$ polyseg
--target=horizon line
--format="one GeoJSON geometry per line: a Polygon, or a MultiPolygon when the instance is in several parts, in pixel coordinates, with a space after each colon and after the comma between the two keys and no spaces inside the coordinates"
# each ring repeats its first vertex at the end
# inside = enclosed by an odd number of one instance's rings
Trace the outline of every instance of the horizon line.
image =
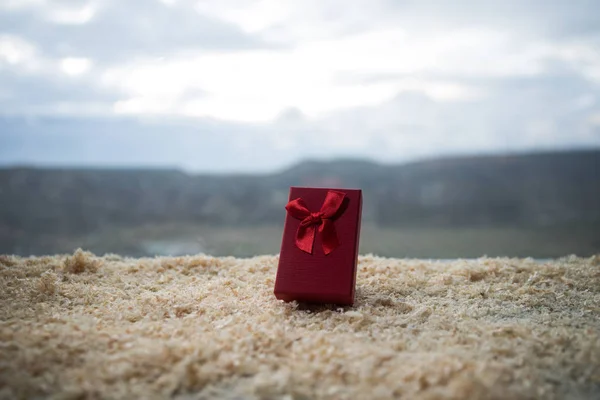
{"type": "Polygon", "coordinates": [[[405,161],[380,161],[367,156],[309,157],[289,163],[282,167],[277,167],[267,170],[244,171],[240,170],[195,170],[176,165],[126,164],[58,164],[38,163],[32,162],[4,163],[0,159],[0,170],[16,170],[20,169],[39,170],[58,170],[81,171],[91,170],[122,171],[159,171],[178,172],[189,175],[268,175],[286,172],[304,164],[316,163],[323,164],[332,164],[344,162],[366,163],[383,167],[394,167],[429,162],[492,158],[517,157],[552,155],[575,153],[593,153],[600,152],[600,146],[596,147],[577,147],[562,149],[516,150],[491,152],[466,153],[416,157],[405,161]]]}

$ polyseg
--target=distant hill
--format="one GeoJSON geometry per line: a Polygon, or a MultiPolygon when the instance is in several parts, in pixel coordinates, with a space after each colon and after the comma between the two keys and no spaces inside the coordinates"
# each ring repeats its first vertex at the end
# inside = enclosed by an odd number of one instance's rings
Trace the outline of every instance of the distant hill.
{"type": "Polygon", "coordinates": [[[436,159],[400,165],[386,165],[357,160],[321,161],[307,161],[277,173],[262,175],[193,175],[174,170],[59,169],[9,168],[0,169],[0,240],[6,244],[16,235],[50,234],[77,235],[108,227],[126,227],[157,223],[192,223],[223,226],[246,226],[282,224],[289,185],[363,188],[364,192],[363,222],[388,227],[419,226],[512,226],[523,227],[600,222],[600,151],[572,151],[567,152],[504,156],[469,157],[436,159]]]}

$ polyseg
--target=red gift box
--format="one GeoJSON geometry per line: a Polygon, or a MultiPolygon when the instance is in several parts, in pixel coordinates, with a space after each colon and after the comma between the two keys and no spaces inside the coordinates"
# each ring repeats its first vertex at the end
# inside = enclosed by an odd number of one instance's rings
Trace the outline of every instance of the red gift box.
{"type": "Polygon", "coordinates": [[[352,305],[354,300],[362,205],[362,190],[291,187],[284,228],[279,262],[274,291],[276,298],[286,301],[294,300],[304,302],[352,305]]]}

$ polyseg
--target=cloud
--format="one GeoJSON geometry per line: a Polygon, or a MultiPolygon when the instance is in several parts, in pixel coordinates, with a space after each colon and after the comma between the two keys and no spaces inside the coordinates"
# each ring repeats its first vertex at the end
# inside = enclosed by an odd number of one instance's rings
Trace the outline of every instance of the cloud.
{"type": "MultiPolygon", "coordinates": [[[[64,61],[55,63],[39,62],[46,68],[38,68],[31,72],[24,73],[22,69],[18,68],[0,70],[0,115],[21,116],[26,117],[60,115],[67,117],[87,115],[102,115],[106,117],[111,115],[114,102],[118,100],[118,95],[101,89],[94,84],[94,78],[82,70],[87,68],[87,63],[80,60],[71,60],[65,65],[64,61]],[[63,72],[60,67],[72,68],[71,73],[82,73],[79,75],[73,75],[63,72]]],[[[0,137],[5,132],[0,130],[0,137]]]]}
{"type": "Polygon", "coordinates": [[[599,4],[593,1],[541,1],[471,2],[366,0],[102,0],[8,0],[0,4],[0,145],[19,151],[0,153],[0,162],[37,159],[51,163],[63,158],[75,162],[134,162],[178,163],[188,168],[274,168],[304,157],[360,156],[393,162],[443,154],[518,151],[530,149],[600,146],[598,116],[600,112],[600,42],[599,4]],[[33,145],[44,132],[71,151],[47,154],[33,145]],[[130,149],[137,140],[148,154],[131,159],[122,151],[109,151],[108,142],[130,149]],[[39,121],[47,121],[70,134],[46,133],[39,121]],[[199,160],[193,148],[208,149],[221,155],[199,160]],[[74,155],[77,146],[100,149],[74,155]]]}
{"type": "Polygon", "coordinates": [[[406,24],[420,26],[424,30],[437,29],[446,29],[457,26],[488,27],[492,26],[498,29],[515,32],[525,40],[543,36],[554,41],[565,41],[583,38],[598,37],[599,29],[598,21],[596,17],[600,11],[600,3],[594,0],[576,0],[567,2],[560,0],[531,0],[527,1],[513,0],[507,0],[500,2],[491,0],[452,2],[441,0],[424,0],[416,2],[385,0],[388,22],[401,20],[406,24]]]}
{"type": "Polygon", "coordinates": [[[95,17],[97,10],[95,3],[89,1],[89,3],[76,7],[48,7],[45,15],[48,20],[56,24],[75,25],[83,25],[88,23],[95,17]]]}
{"type": "Polygon", "coordinates": [[[89,59],[85,58],[72,57],[68,57],[60,60],[60,67],[63,72],[68,75],[73,76],[77,76],[82,75],[88,72],[92,68],[92,63],[89,59]]]}
{"type": "Polygon", "coordinates": [[[119,104],[118,111],[136,114],[161,113],[252,122],[269,122],[285,108],[296,107],[311,118],[340,109],[379,104],[393,98],[399,91],[421,91],[436,100],[444,101],[470,99],[478,96],[477,90],[462,83],[458,78],[472,74],[495,76],[537,73],[542,67],[543,51],[525,51],[504,60],[500,65],[497,59],[473,56],[473,47],[492,52],[502,52],[502,39],[496,47],[489,48],[491,40],[484,40],[486,32],[455,32],[451,38],[433,38],[416,41],[410,38],[399,29],[349,35],[343,38],[306,43],[284,51],[269,50],[236,52],[228,54],[208,53],[185,53],[163,60],[145,59],[108,69],[103,76],[103,82],[128,96],[119,104]],[[397,79],[359,81],[337,79],[345,74],[363,74],[378,76],[393,72],[405,75],[397,79]],[[189,88],[203,89],[207,96],[192,102],[181,102],[179,95],[189,88]],[[432,70],[451,75],[451,79],[415,78],[409,75],[432,70]],[[440,67],[439,60],[444,60],[444,65],[440,67]]]}
{"type": "Polygon", "coordinates": [[[545,74],[538,76],[477,78],[464,82],[479,88],[487,95],[475,99],[461,102],[439,102],[419,92],[403,92],[391,101],[376,107],[366,107],[340,112],[327,117],[315,124],[339,132],[357,131],[370,142],[363,147],[374,158],[392,160],[447,154],[457,154],[481,152],[502,152],[547,149],[599,146],[600,141],[593,124],[589,122],[600,108],[600,86],[591,83],[574,71],[557,66],[545,74]]]}
{"type": "Polygon", "coordinates": [[[24,70],[34,70],[38,68],[37,49],[30,43],[17,36],[2,34],[0,34],[0,68],[4,63],[4,66],[12,67],[16,66],[24,70]]]}
{"type": "Polygon", "coordinates": [[[152,57],[165,56],[183,49],[209,49],[217,51],[227,51],[236,49],[259,48],[269,47],[269,44],[256,35],[247,35],[234,25],[204,16],[194,11],[190,2],[177,2],[170,6],[156,0],[135,0],[121,1],[117,0],[91,1],[86,3],[62,2],[45,0],[38,3],[31,3],[29,7],[10,8],[3,11],[0,7],[0,24],[2,31],[22,37],[39,45],[48,55],[59,57],[71,56],[95,58],[100,63],[120,62],[140,56],[152,57]]]}
{"type": "Polygon", "coordinates": [[[43,166],[79,166],[100,165],[118,167],[137,167],[141,166],[179,168],[217,172],[248,170],[248,165],[252,165],[252,171],[266,171],[289,162],[291,152],[273,152],[267,157],[255,148],[262,147],[267,151],[271,151],[271,142],[266,134],[242,125],[204,120],[177,119],[144,120],[118,117],[109,119],[100,117],[68,118],[49,116],[27,118],[13,116],[0,118],[0,165],[25,164],[43,166]],[[248,144],[253,151],[249,151],[248,144]]]}

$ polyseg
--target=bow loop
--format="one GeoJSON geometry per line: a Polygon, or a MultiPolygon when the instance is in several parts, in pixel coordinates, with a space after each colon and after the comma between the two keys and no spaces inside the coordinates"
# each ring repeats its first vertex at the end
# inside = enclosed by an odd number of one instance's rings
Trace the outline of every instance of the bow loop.
{"type": "Polygon", "coordinates": [[[298,198],[291,201],[286,205],[286,209],[291,216],[301,221],[296,234],[296,246],[301,250],[312,255],[317,227],[322,239],[322,244],[323,250],[326,255],[330,253],[340,244],[338,239],[333,220],[337,218],[344,200],[345,194],[341,192],[330,190],[327,194],[321,209],[317,212],[311,212],[306,205],[302,198],[298,198]]]}

